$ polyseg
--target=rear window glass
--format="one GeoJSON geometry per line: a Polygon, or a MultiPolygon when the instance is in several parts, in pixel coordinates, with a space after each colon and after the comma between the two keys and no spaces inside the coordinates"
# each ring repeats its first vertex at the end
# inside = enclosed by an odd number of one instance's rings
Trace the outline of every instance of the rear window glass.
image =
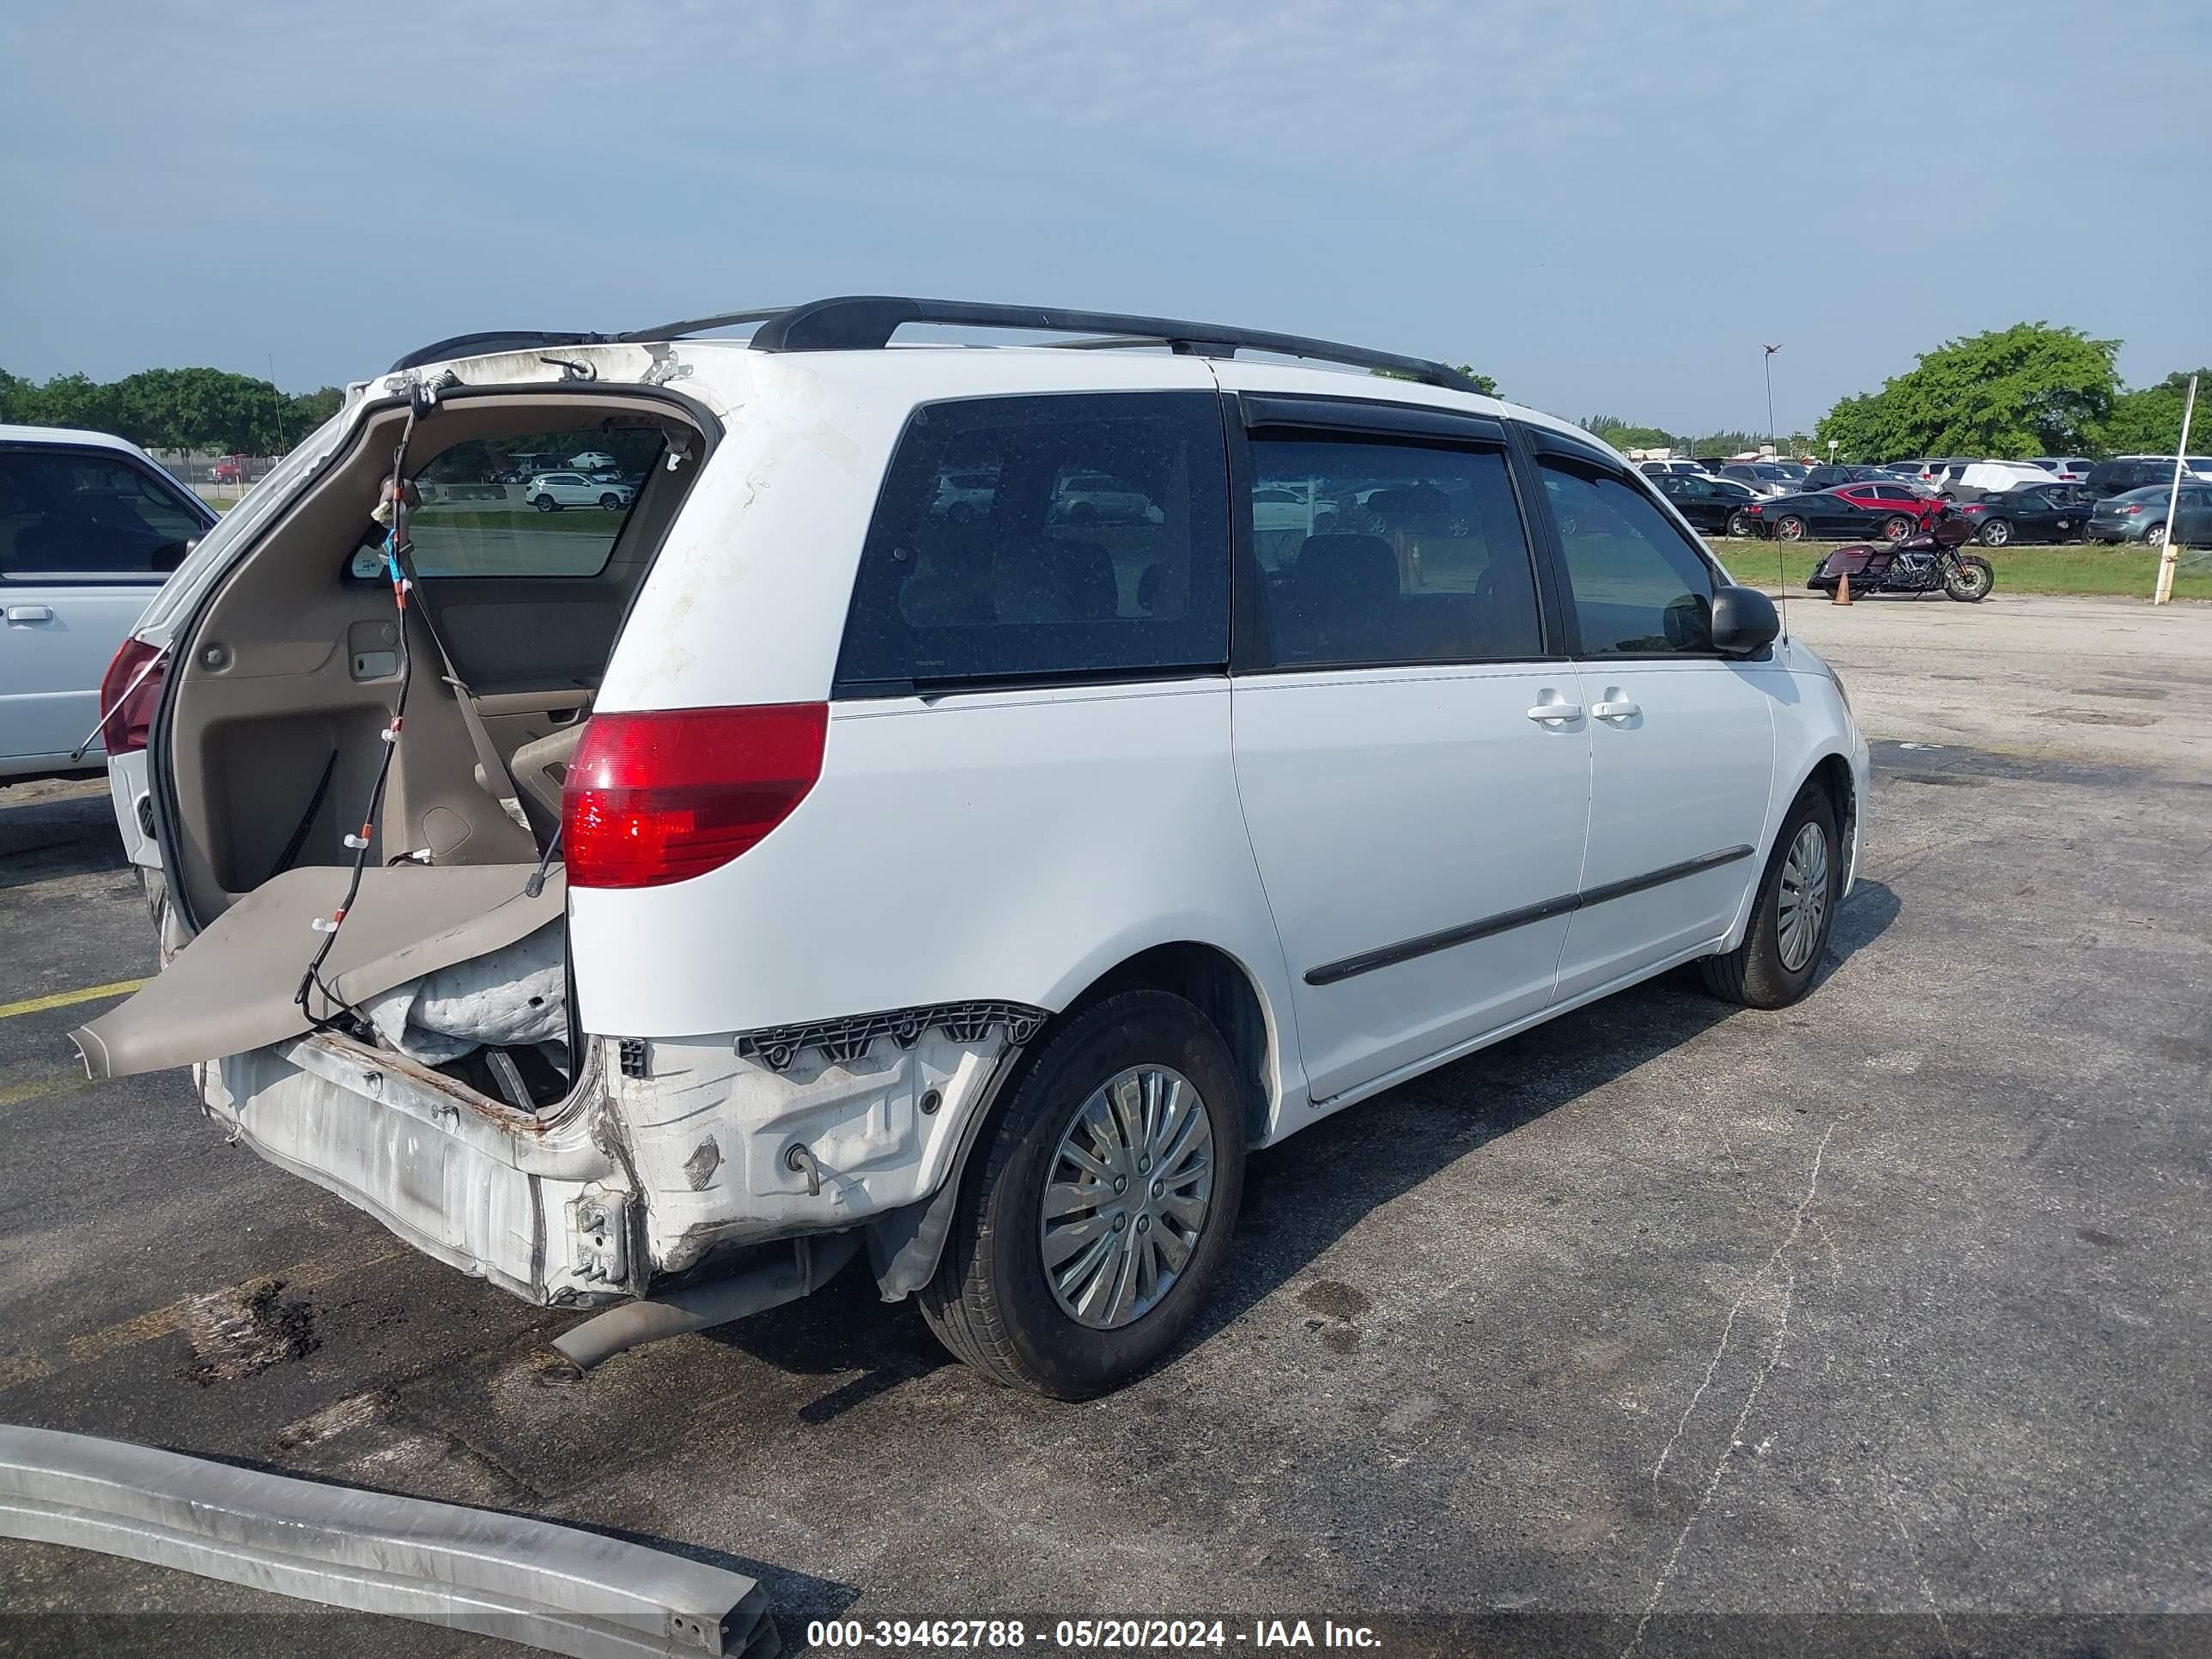
{"type": "Polygon", "coordinates": [[[923,406],[915,413],[893,457],[864,549],[836,678],[844,695],[890,694],[921,683],[1058,677],[1114,677],[1225,666],[1229,647],[1226,459],[1218,399],[1203,392],[986,398],[923,406]]]}
{"type": "MultiPolygon", "coordinates": [[[[464,441],[434,457],[416,477],[423,501],[410,520],[413,563],[422,577],[595,576],[604,570],[641,490],[659,463],[665,443],[658,428],[534,433],[510,439],[464,441]]],[[[354,558],[355,575],[380,575],[380,537],[373,534],[354,558]]]]}
{"type": "Polygon", "coordinates": [[[208,522],[173,486],[119,457],[82,451],[33,448],[0,452],[0,578],[66,575],[155,578],[176,568],[191,542],[204,534],[208,522]]]}

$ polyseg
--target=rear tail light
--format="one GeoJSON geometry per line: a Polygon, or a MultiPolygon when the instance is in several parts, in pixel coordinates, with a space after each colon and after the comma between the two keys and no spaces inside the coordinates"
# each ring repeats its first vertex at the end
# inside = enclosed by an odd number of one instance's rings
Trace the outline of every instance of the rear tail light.
{"type": "Polygon", "coordinates": [[[629,888],[661,885],[692,878],[726,864],[757,844],[795,809],[819,778],[826,737],[827,704],[806,703],[593,715],[563,783],[562,832],[568,879],[577,888],[629,888]]]}
{"type": "Polygon", "coordinates": [[[142,750],[146,747],[164,681],[163,649],[133,638],[125,640],[105,672],[100,692],[100,733],[111,757],[142,750]]]}

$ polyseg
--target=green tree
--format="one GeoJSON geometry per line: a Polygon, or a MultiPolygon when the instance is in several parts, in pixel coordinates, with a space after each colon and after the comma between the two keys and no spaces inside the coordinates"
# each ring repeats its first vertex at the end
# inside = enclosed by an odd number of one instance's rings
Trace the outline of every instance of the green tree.
{"type": "MultiPolygon", "coordinates": [[[[1456,366],[1457,373],[1468,378],[1474,382],[1478,390],[1486,395],[1497,395],[1498,385],[1494,378],[1477,372],[1468,363],[1456,366]]],[[[1415,378],[1410,372],[1386,368],[1377,368],[1370,372],[1379,377],[1409,380],[1415,378]]]]}
{"type": "Polygon", "coordinates": [[[2091,339],[2076,329],[2022,322],[2009,328],[1951,341],[1918,358],[1916,368],[1886,382],[1879,392],[1843,399],[1820,421],[1814,435],[1821,447],[1835,438],[1842,458],[1863,461],[1916,455],[1981,455],[2001,458],[2081,450],[2095,441],[2111,414],[2118,387],[2114,360],[2118,341],[2091,339]]]}
{"type": "Polygon", "coordinates": [[[343,394],[340,388],[326,386],[313,392],[296,395],[291,398],[289,416],[291,440],[295,442],[336,414],[343,404],[343,394]]]}
{"type": "Polygon", "coordinates": [[[2192,371],[2177,371],[2156,384],[2121,393],[2115,398],[2101,433],[2101,447],[2114,453],[2172,453],[2179,447],[2182,420],[2191,372],[2199,377],[2198,406],[2191,434],[2191,449],[2212,446],[2203,442],[2208,401],[2212,401],[2212,366],[2192,371]]]}
{"type": "Polygon", "coordinates": [[[1597,414],[1578,423],[1595,436],[1619,449],[1665,447],[1677,447],[1679,441],[1666,430],[1654,427],[1636,425],[1615,416],[1597,414]]]}

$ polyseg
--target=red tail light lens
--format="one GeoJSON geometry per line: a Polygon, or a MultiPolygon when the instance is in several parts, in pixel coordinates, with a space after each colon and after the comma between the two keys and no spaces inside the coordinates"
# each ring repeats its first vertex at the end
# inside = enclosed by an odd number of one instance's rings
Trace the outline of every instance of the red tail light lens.
{"type": "Polygon", "coordinates": [[[827,704],[805,703],[593,715],[562,788],[563,848],[568,882],[578,888],[635,888],[679,882],[722,866],[758,843],[799,805],[819,778],[826,737],[827,704]]]}
{"type": "Polygon", "coordinates": [[[110,757],[142,750],[146,747],[165,678],[165,667],[159,663],[162,648],[127,638],[106,671],[100,690],[100,735],[110,757]]]}

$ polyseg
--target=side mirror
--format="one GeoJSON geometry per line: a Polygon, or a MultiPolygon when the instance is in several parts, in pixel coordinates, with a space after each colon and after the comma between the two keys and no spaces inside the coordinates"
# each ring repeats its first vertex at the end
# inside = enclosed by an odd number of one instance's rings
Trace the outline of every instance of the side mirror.
{"type": "Polygon", "coordinates": [[[1721,588],[1713,599],[1711,630],[1713,647],[1726,656],[1748,657],[1771,643],[1780,634],[1779,618],[1773,603],[1764,592],[1753,588],[1732,586],[1721,588]]]}

